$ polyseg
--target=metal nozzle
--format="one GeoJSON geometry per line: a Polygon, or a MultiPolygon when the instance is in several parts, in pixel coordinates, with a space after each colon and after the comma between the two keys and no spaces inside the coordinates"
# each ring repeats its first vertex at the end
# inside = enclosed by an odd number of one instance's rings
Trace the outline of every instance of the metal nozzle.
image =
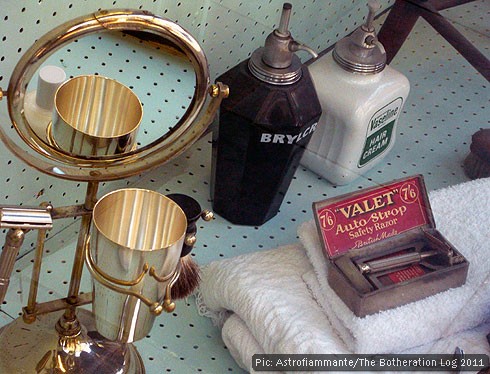
{"type": "Polygon", "coordinates": [[[368,6],[369,12],[366,21],[364,25],[365,30],[370,32],[374,31],[373,21],[377,11],[381,8],[381,7],[380,3],[376,0],[371,0],[368,2],[368,6]]]}
{"type": "Polygon", "coordinates": [[[280,21],[279,26],[277,29],[277,32],[284,35],[288,35],[289,34],[289,30],[288,29],[290,17],[292,6],[290,3],[284,3],[280,21]]]}
{"type": "Polygon", "coordinates": [[[315,50],[314,50],[310,47],[304,44],[294,41],[291,44],[290,42],[289,49],[293,52],[297,52],[295,51],[302,50],[308,52],[313,58],[317,58],[319,56],[318,55],[315,50]]]}
{"type": "Polygon", "coordinates": [[[380,3],[376,0],[370,0],[368,4],[368,14],[365,23],[360,26],[351,34],[342,39],[336,43],[333,53],[334,60],[344,69],[348,71],[363,74],[376,74],[382,72],[386,65],[386,53],[383,46],[377,39],[375,32],[375,28],[373,23],[376,12],[380,9],[380,3]]]}
{"type": "Polygon", "coordinates": [[[299,50],[305,50],[313,56],[317,57],[316,51],[301,43],[296,42],[288,29],[292,6],[290,3],[284,3],[278,28],[268,35],[265,42],[264,47],[255,50],[250,59],[248,64],[250,71],[255,77],[264,82],[276,85],[288,85],[297,82],[302,76],[302,65],[300,59],[293,53],[299,50]]]}

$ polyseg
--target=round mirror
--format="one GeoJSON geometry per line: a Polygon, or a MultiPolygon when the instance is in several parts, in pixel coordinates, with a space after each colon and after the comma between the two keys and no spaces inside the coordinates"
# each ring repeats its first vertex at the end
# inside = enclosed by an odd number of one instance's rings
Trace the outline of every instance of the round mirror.
{"type": "Polygon", "coordinates": [[[189,33],[173,22],[146,12],[122,10],[103,11],[67,22],[37,40],[19,61],[11,77],[7,94],[9,114],[15,131],[3,130],[0,126],[0,136],[5,144],[19,157],[37,169],[54,176],[74,180],[105,180],[118,179],[133,175],[166,162],[183,152],[203,134],[212,120],[222,98],[226,97],[227,89],[221,84],[210,86],[207,62],[203,50],[189,33]],[[112,155],[67,153],[61,150],[49,140],[49,136],[28,120],[24,110],[26,96],[35,95],[39,70],[49,64],[64,70],[68,79],[80,76],[98,76],[110,78],[129,88],[141,101],[144,113],[136,136],[135,145],[131,150],[112,155]]]}
{"type": "MultiPolygon", "coordinates": [[[[145,32],[129,33],[115,31],[85,36],[75,40],[51,55],[35,73],[27,88],[27,95],[35,96],[38,91],[38,82],[40,78],[40,71],[47,66],[54,66],[64,71],[67,79],[93,75],[110,78],[129,88],[141,101],[144,111],[144,116],[140,124],[136,139],[137,148],[145,147],[156,141],[163,135],[170,131],[175,124],[180,120],[189,106],[194,95],[196,78],[193,66],[185,54],[177,47],[154,35],[145,32]]],[[[31,120],[28,125],[35,127],[35,122],[31,120]]],[[[46,141],[45,135],[42,140],[46,141]]]]}

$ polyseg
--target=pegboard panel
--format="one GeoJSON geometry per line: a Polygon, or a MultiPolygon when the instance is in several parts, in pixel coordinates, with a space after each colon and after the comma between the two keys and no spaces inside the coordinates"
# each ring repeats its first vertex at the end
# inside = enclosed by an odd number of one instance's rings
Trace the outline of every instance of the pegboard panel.
{"type": "MultiPolygon", "coordinates": [[[[211,222],[198,222],[197,244],[191,256],[200,265],[241,254],[275,247],[297,241],[296,227],[311,218],[311,202],[418,173],[423,174],[429,190],[467,181],[462,169],[462,163],[468,151],[471,135],[480,128],[489,126],[488,83],[442,38],[424,20],[420,20],[391,65],[410,79],[411,91],[401,117],[395,147],[382,164],[347,186],[335,187],[305,168],[298,169],[278,215],[260,227],[235,226],[218,216],[211,222]]],[[[236,0],[206,1],[89,1],[21,0],[3,4],[0,16],[0,86],[6,89],[11,71],[22,54],[36,38],[62,22],[101,8],[133,8],[146,9],[176,21],[187,29],[201,42],[209,61],[212,79],[249,56],[254,49],[263,45],[265,37],[278,23],[283,1],[236,0]]],[[[155,44],[146,44],[129,35],[106,34],[83,38],[52,56],[49,62],[64,67],[68,75],[99,74],[120,80],[137,92],[144,105],[146,130],[140,142],[150,141],[156,130],[170,125],[179,116],[188,102],[193,75],[184,61],[173,55],[162,63],[162,51],[155,44]]],[[[136,344],[143,358],[148,373],[243,372],[232,359],[220,336],[220,331],[206,318],[198,316],[193,297],[178,302],[175,312],[158,318],[150,334],[136,344]]],[[[146,188],[166,194],[176,192],[188,194],[198,200],[205,209],[212,209],[210,197],[211,136],[207,135],[180,157],[145,174],[116,182],[101,183],[100,194],[125,186],[146,188]]],[[[363,1],[342,1],[294,0],[290,29],[295,38],[318,50],[326,48],[362,23],[367,13],[363,1]]],[[[57,206],[83,203],[86,185],[49,177],[29,168],[0,146],[0,197],[2,203],[32,205],[48,200],[57,206]]],[[[79,221],[68,219],[56,222],[47,242],[40,289],[40,301],[66,296],[79,221]]],[[[490,44],[488,26],[489,4],[483,0],[445,11],[446,16],[487,56],[490,44]]],[[[28,296],[32,256],[32,244],[26,243],[23,249],[24,256],[18,261],[8,294],[0,313],[0,323],[4,324],[17,317],[28,296]]],[[[0,102],[0,122],[5,127],[9,125],[4,102],[0,102]]],[[[82,284],[83,291],[90,291],[90,278],[85,272],[82,284]]],[[[394,1],[382,1],[383,10],[394,1]]],[[[30,234],[26,242],[35,240],[35,235],[30,234]]],[[[309,56],[303,52],[299,55],[305,60],[309,56]]]]}
{"type": "MultiPolygon", "coordinates": [[[[97,1],[57,2],[53,0],[9,2],[2,7],[3,21],[0,28],[1,48],[3,54],[0,58],[0,86],[7,87],[9,77],[18,60],[37,38],[63,22],[102,9],[127,8],[148,10],[177,22],[191,32],[202,44],[208,58],[212,80],[247,57],[257,48],[263,46],[266,37],[278,24],[283,2],[275,0],[246,2],[231,0],[197,2],[187,1],[97,1]]],[[[104,33],[81,38],[53,54],[45,64],[52,64],[63,68],[69,77],[85,74],[98,74],[118,80],[133,89],[143,103],[145,116],[137,139],[141,145],[155,139],[180,118],[190,102],[193,91],[194,73],[189,63],[173,53],[130,36],[113,33],[104,33]]],[[[310,45],[320,51],[362,23],[367,13],[364,3],[358,0],[343,2],[310,0],[306,1],[292,1],[293,11],[290,23],[291,32],[296,39],[310,45]]],[[[4,147],[0,151],[1,159],[7,166],[0,180],[4,200],[12,204],[36,205],[47,200],[56,206],[82,203],[86,184],[69,182],[43,175],[15,158],[4,147]]],[[[104,183],[99,190],[103,193],[133,183],[138,177],[122,181],[104,183]]],[[[0,105],[0,120],[4,125],[9,123],[5,105],[0,105]]],[[[57,224],[51,235],[64,228],[69,221],[57,224]]],[[[34,247],[31,241],[22,248],[22,254],[34,247]]],[[[32,79],[28,90],[33,90],[36,86],[37,75],[32,79]]],[[[393,0],[381,0],[382,9],[391,4],[393,0]]],[[[300,57],[305,61],[310,57],[306,52],[299,52],[300,57]]]]}
{"type": "MultiPolygon", "coordinates": [[[[411,92],[407,101],[399,130],[396,149],[389,155],[385,163],[368,175],[375,181],[386,174],[397,173],[401,176],[423,173],[429,190],[458,183],[466,179],[462,164],[468,152],[472,133],[489,126],[488,83],[463,57],[428,24],[420,18],[416,27],[391,65],[405,74],[411,83],[411,92]]],[[[489,2],[476,2],[445,11],[445,16],[483,53],[490,57],[488,25],[481,19],[482,14],[488,17],[490,10],[489,2]],[[468,19],[460,18],[461,14],[471,14],[468,19]],[[462,24],[461,19],[468,25],[462,24]]]]}

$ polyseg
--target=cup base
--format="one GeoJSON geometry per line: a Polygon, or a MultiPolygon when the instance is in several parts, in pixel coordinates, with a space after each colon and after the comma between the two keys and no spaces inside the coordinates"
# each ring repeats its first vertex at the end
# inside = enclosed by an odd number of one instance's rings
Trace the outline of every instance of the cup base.
{"type": "Polygon", "coordinates": [[[51,313],[47,315],[38,316],[34,324],[26,324],[21,317],[0,329],[0,343],[2,347],[0,354],[0,373],[50,373],[55,369],[63,369],[68,373],[91,374],[95,373],[102,374],[114,374],[118,373],[131,374],[146,374],[142,359],[134,345],[117,343],[104,339],[95,329],[94,319],[92,313],[83,309],[77,309],[77,316],[83,327],[80,335],[76,339],[76,348],[77,352],[70,354],[64,350],[60,343],[67,337],[60,337],[55,328],[56,323],[60,317],[61,313],[51,313]]]}

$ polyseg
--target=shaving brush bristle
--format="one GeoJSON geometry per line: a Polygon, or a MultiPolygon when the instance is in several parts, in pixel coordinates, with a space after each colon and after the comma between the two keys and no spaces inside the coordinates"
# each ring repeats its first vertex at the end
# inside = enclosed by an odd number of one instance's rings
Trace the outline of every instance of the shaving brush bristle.
{"type": "Polygon", "coordinates": [[[206,210],[202,210],[200,205],[196,200],[189,196],[181,194],[170,194],[166,196],[176,202],[183,210],[187,218],[187,226],[186,235],[180,256],[180,274],[172,287],[171,291],[173,299],[181,299],[192,295],[199,285],[200,281],[200,269],[197,263],[191,258],[191,252],[196,242],[196,238],[197,228],[196,223],[200,217],[207,222],[213,219],[213,212],[206,210]]]}
{"type": "Polygon", "coordinates": [[[199,265],[192,259],[190,252],[189,254],[180,258],[180,262],[181,268],[180,274],[176,282],[172,288],[172,297],[175,299],[182,299],[192,295],[199,285],[201,277],[200,276],[200,270],[199,265]]]}

